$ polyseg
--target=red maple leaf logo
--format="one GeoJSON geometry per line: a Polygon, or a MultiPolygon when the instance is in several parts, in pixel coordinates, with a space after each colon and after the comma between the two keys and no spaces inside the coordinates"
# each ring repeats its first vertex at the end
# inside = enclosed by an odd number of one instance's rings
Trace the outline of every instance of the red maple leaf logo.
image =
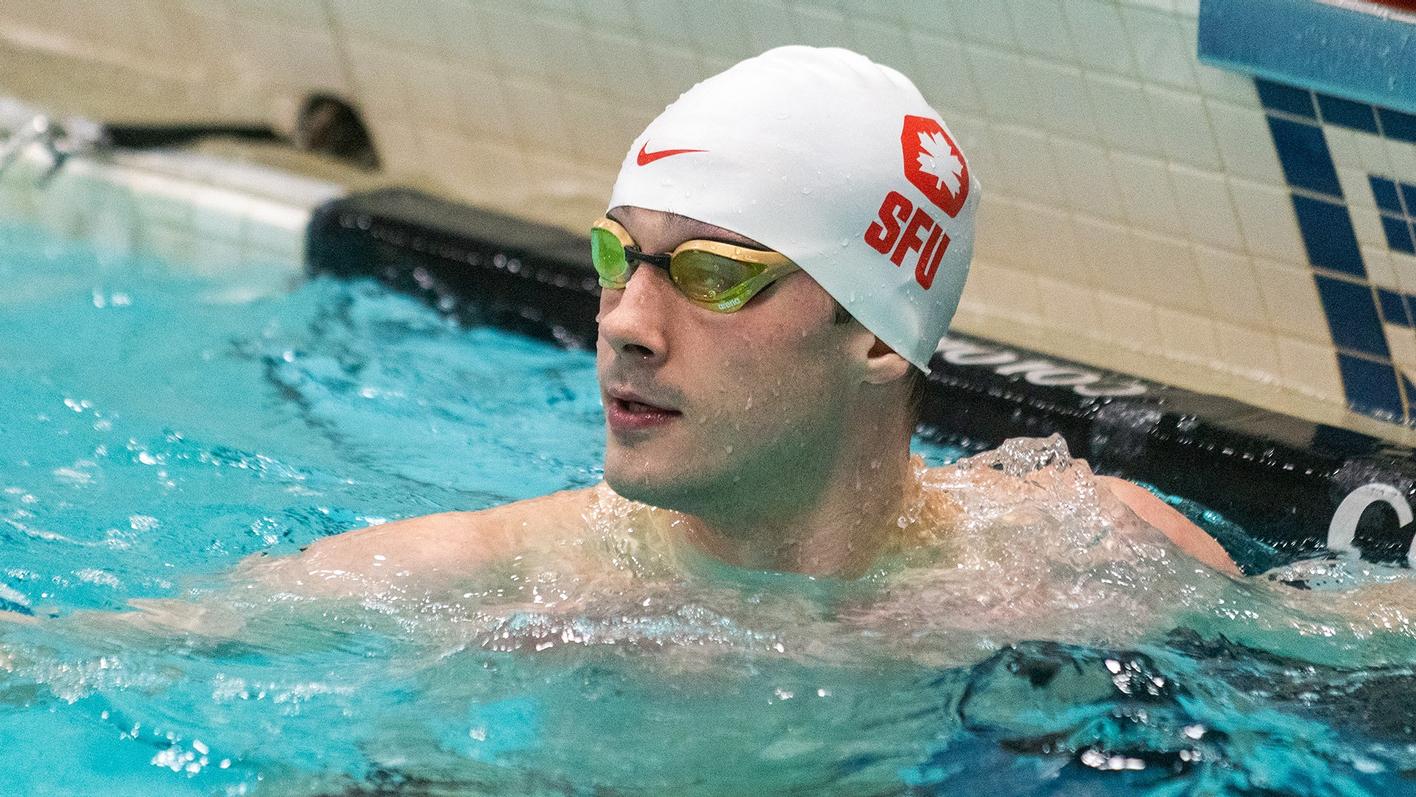
{"type": "Polygon", "coordinates": [[[905,115],[901,137],[905,178],[951,218],[957,216],[967,198],[969,187],[968,167],[960,149],[938,121],[927,117],[905,115]]]}

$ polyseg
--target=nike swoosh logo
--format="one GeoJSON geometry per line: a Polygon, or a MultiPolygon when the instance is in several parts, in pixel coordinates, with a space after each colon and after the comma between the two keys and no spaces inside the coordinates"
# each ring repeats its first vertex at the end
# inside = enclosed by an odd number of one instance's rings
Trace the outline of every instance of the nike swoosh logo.
{"type": "Polygon", "coordinates": [[[636,161],[638,166],[644,166],[663,158],[681,154],[697,152],[706,152],[706,150],[698,149],[676,149],[662,150],[652,153],[647,151],[647,141],[638,153],[636,161]]]}

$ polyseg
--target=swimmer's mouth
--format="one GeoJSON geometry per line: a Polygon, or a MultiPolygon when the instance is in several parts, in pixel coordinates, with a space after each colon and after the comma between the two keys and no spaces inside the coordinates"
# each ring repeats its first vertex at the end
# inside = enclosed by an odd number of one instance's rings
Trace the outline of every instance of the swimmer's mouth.
{"type": "Polygon", "coordinates": [[[607,393],[606,411],[607,421],[614,431],[625,431],[646,428],[666,423],[682,415],[680,411],[667,407],[660,406],[631,391],[616,389],[607,393]]]}

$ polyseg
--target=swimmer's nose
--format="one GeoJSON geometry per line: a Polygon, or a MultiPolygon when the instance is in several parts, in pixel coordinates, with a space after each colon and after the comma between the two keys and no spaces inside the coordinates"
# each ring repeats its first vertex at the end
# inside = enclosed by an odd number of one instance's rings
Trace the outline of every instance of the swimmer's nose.
{"type": "Polygon", "coordinates": [[[676,292],[667,275],[662,269],[651,267],[638,267],[632,275],[627,286],[621,290],[607,290],[602,293],[601,310],[598,319],[600,337],[620,356],[650,361],[660,361],[667,355],[667,341],[665,330],[676,292]]]}

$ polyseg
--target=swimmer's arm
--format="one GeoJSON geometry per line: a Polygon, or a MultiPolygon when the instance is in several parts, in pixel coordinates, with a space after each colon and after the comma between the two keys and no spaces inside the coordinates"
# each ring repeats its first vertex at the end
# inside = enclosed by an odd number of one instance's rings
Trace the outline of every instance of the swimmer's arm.
{"type": "Polygon", "coordinates": [[[550,537],[560,531],[583,525],[583,516],[593,498],[594,487],[557,493],[474,512],[448,512],[397,521],[347,532],[318,540],[296,556],[262,562],[253,556],[241,564],[250,574],[276,588],[325,595],[367,591],[368,587],[405,578],[415,581],[445,576],[455,578],[488,563],[513,557],[541,537],[550,537]]]}
{"type": "Polygon", "coordinates": [[[1234,576],[1242,575],[1241,571],[1218,542],[1176,510],[1140,486],[1116,477],[1098,476],[1100,480],[1124,503],[1143,520],[1161,531],[1181,550],[1209,567],[1234,576]]]}
{"type": "MultiPolygon", "coordinates": [[[[402,520],[348,532],[316,541],[297,555],[273,559],[256,554],[240,562],[234,575],[232,588],[286,592],[314,597],[343,597],[367,595],[393,583],[430,582],[441,576],[454,578],[496,560],[509,558],[524,550],[539,534],[549,536],[580,522],[596,488],[562,492],[474,512],[449,512],[402,520]]],[[[117,622],[163,633],[185,633],[216,637],[235,636],[243,624],[242,618],[228,611],[219,597],[204,606],[181,598],[137,599],[128,602],[132,612],[77,612],[72,616],[80,622],[104,623],[117,622]]],[[[43,618],[0,610],[0,623],[35,624],[43,618]]]]}

